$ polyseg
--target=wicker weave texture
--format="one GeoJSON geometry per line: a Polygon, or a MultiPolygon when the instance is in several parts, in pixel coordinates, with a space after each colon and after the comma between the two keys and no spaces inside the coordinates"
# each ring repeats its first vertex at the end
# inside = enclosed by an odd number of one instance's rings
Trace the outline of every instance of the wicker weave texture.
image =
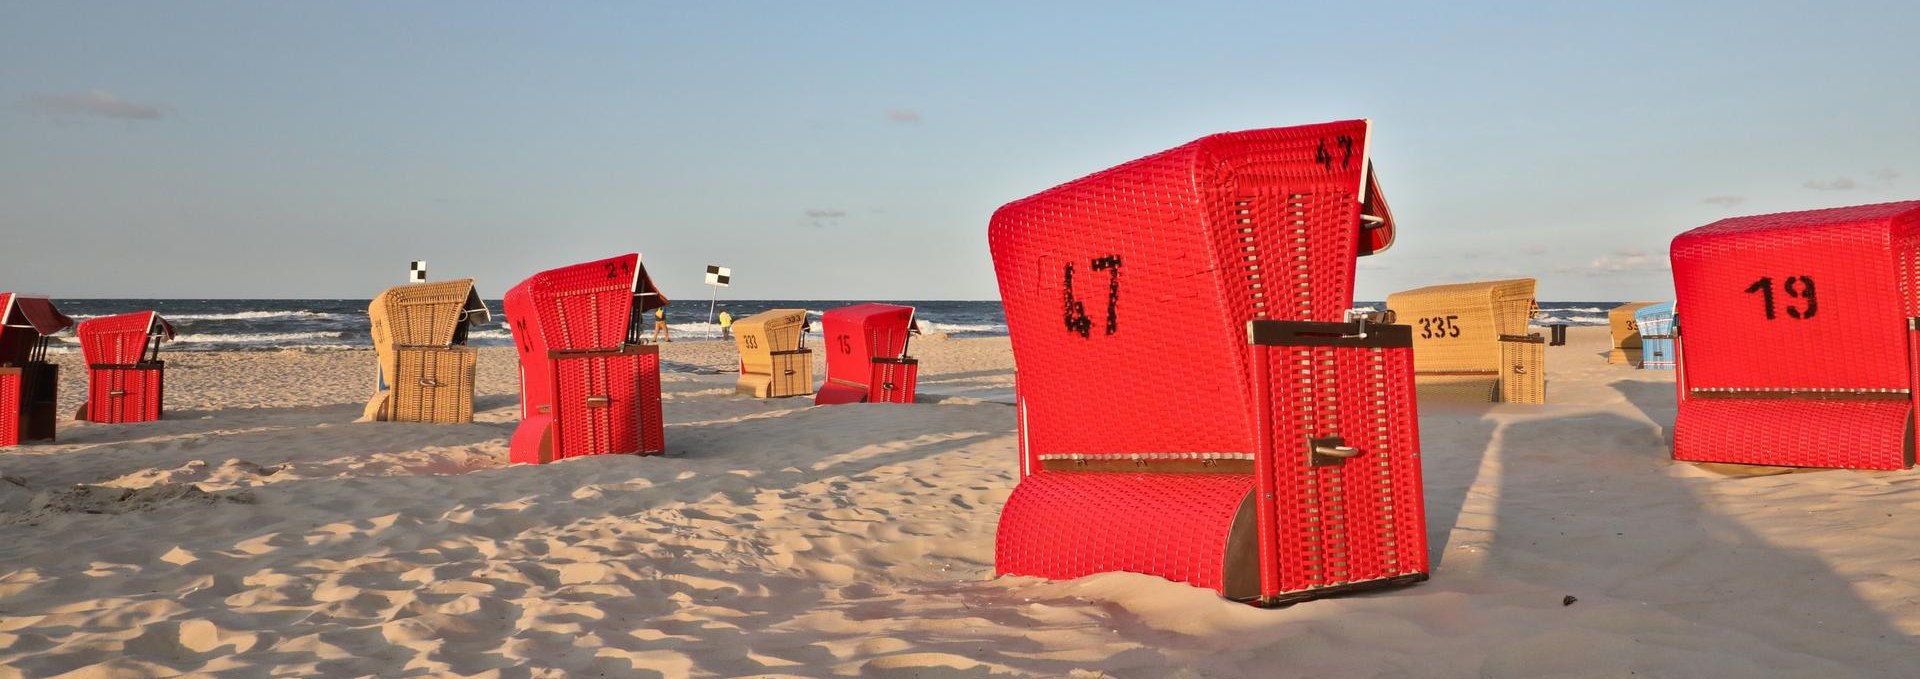
{"type": "Polygon", "coordinates": [[[1776,399],[1733,400],[1691,398],[1683,401],[1674,428],[1674,459],[1682,461],[1808,467],[1894,470],[1912,465],[1909,423],[1911,404],[1906,401],[1832,401],[1776,399]]]}
{"type": "Polygon", "coordinates": [[[1916,231],[1920,231],[1920,202],[1905,202],[1724,219],[1679,235],[1671,246],[1678,308],[1683,309],[1680,380],[1691,393],[1682,395],[1675,433],[1675,459],[1803,466],[1889,468],[1904,459],[1909,400],[1834,403],[1783,394],[1808,393],[1822,399],[1897,398],[1910,393],[1915,381],[1907,321],[1920,310],[1920,280],[1916,273],[1916,231]],[[1742,391],[1770,398],[1740,399],[1742,391]]]}
{"type": "Polygon", "coordinates": [[[998,534],[1000,571],[1068,578],[1108,570],[1130,570],[1220,589],[1225,579],[1221,543],[1231,531],[1248,475],[1045,471],[1045,459],[1252,459],[1258,529],[1252,532],[1261,583],[1250,597],[1271,602],[1376,580],[1384,573],[1425,572],[1410,350],[1249,346],[1250,320],[1340,321],[1351,302],[1355,256],[1385,242],[1381,231],[1363,228],[1363,214],[1379,216],[1366,155],[1367,122],[1346,122],[1219,135],[1122,165],[1009,204],[996,213],[988,233],[1017,365],[1023,481],[1008,501],[998,534]],[[1308,437],[1343,437],[1359,456],[1326,466],[1312,466],[1308,437]],[[1166,342],[1166,327],[1183,328],[1181,342],[1166,342]]]}
{"type": "MultiPolygon", "coordinates": [[[[822,337],[827,367],[827,383],[816,396],[816,405],[869,401],[877,391],[872,380],[877,373],[875,360],[903,358],[909,340],[914,310],[908,306],[867,303],[827,310],[821,316],[822,337]],[[838,385],[863,392],[857,401],[844,400],[845,392],[840,389],[828,390],[829,385],[838,385]]],[[[894,402],[912,403],[912,393],[903,396],[894,395],[894,402]]]]}
{"type": "Polygon", "coordinates": [[[1546,402],[1545,368],[1545,342],[1502,339],[1499,343],[1502,357],[1502,374],[1500,380],[1500,401],[1509,403],[1542,404],[1546,402]]]}
{"type": "Polygon", "coordinates": [[[389,416],[390,421],[425,423],[467,423],[472,421],[474,380],[477,363],[477,351],[463,346],[447,348],[404,347],[398,350],[399,367],[390,393],[389,416]]]}
{"type": "Polygon", "coordinates": [[[76,338],[80,341],[85,362],[90,365],[126,365],[140,363],[146,360],[150,342],[156,337],[171,339],[174,329],[154,312],[147,311],[91,319],[81,322],[75,329],[76,338]]]}
{"type": "Polygon", "coordinates": [[[1535,283],[1533,279],[1502,280],[1430,286],[1391,294],[1386,301],[1388,308],[1395,312],[1398,322],[1414,327],[1416,373],[1501,370],[1501,351],[1496,342],[1502,335],[1523,335],[1528,333],[1528,322],[1537,307],[1534,301],[1535,283]]]}
{"type": "Polygon", "coordinates": [[[22,424],[22,395],[23,381],[18,370],[0,368],[0,447],[11,447],[19,444],[22,424]]]}
{"type": "Polygon", "coordinates": [[[1674,339],[1674,308],[1672,302],[1663,302],[1644,307],[1636,312],[1636,321],[1643,337],[1643,342],[1637,365],[1645,369],[1656,370],[1674,370],[1677,362],[1677,351],[1674,339]]]}
{"type": "Polygon", "coordinates": [[[1496,374],[1482,375],[1431,375],[1417,376],[1417,391],[1419,400],[1433,402],[1480,403],[1498,402],[1501,392],[1501,378],[1496,374]]]}
{"type": "Polygon", "coordinates": [[[1236,512],[1254,487],[1254,477],[1244,474],[1184,474],[1055,472],[1036,475],[1018,484],[1002,512],[996,540],[996,567],[1000,573],[1063,580],[1112,571],[1144,573],[1219,591],[1224,586],[1224,561],[1236,512]]]}
{"type": "Polygon", "coordinates": [[[741,358],[741,376],[737,382],[737,392],[764,398],[811,394],[812,353],[793,353],[801,351],[802,334],[807,312],[803,309],[774,309],[734,321],[732,329],[736,346],[741,358]]]}
{"type": "Polygon", "coordinates": [[[113,367],[90,367],[88,373],[88,400],[82,420],[97,423],[127,423],[156,421],[161,419],[164,388],[164,366],[158,362],[133,366],[113,367]]]}
{"type": "Polygon", "coordinates": [[[917,361],[902,362],[898,361],[877,360],[871,363],[872,373],[869,383],[868,402],[881,403],[912,404],[916,398],[918,365],[917,361]]]}
{"type": "Polygon", "coordinates": [[[1613,350],[1609,355],[1609,363],[1637,365],[1642,342],[1642,335],[1635,316],[1639,309],[1658,304],[1657,302],[1630,302],[1610,309],[1608,315],[1613,350]]]}

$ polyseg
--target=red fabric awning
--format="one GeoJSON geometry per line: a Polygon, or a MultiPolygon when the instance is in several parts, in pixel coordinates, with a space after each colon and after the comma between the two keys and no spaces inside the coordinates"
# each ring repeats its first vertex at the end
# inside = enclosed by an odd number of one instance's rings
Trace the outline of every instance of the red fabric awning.
{"type": "Polygon", "coordinates": [[[12,301],[13,310],[4,321],[9,324],[20,324],[29,325],[42,335],[50,335],[73,325],[73,320],[58,311],[48,298],[33,296],[25,296],[14,294],[12,301]]]}

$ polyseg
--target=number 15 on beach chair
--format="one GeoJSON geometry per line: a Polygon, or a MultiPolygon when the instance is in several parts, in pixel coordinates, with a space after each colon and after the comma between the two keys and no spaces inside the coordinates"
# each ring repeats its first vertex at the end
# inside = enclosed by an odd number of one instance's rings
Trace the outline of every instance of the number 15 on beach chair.
{"type": "Polygon", "coordinates": [[[1270,605],[1426,579],[1427,565],[1410,328],[1350,319],[1356,257],[1386,249],[1395,230],[1368,159],[1369,122],[1355,121],[1215,135],[1080,179],[1006,205],[991,219],[989,238],[1017,367],[1021,480],[1004,507],[995,545],[999,573],[1062,579],[1128,570],[1212,589],[1234,600],[1270,605]]]}
{"type": "Polygon", "coordinates": [[[1673,458],[1684,461],[1869,469],[1899,469],[1913,465],[1913,418],[1919,373],[1920,263],[1920,201],[1730,218],[1677,235],[1670,246],[1678,313],[1673,333],[1677,357],[1678,413],[1674,427],[1673,458]]]}

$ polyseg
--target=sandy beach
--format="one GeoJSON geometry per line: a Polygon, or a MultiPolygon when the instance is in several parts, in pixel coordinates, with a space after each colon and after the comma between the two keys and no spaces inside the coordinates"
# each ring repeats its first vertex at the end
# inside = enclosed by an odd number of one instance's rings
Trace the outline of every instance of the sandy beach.
{"type": "MultiPolygon", "coordinates": [[[[374,364],[370,351],[208,352],[169,355],[167,420],[126,426],[62,422],[58,442],[0,451],[0,676],[231,675],[730,676],[1811,677],[1920,675],[1920,524],[1920,478],[1909,472],[1801,471],[1671,464],[1666,447],[1675,407],[1672,374],[1607,365],[1605,328],[1573,328],[1569,346],[1549,348],[1549,406],[1422,404],[1421,421],[1433,579],[1418,586],[1262,611],[1145,575],[1107,574],[1064,583],[993,576],[993,536],[1001,505],[1015,483],[1013,372],[1006,339],[929,339],[913,345],[923,364],[920,405],[812,407],[810,399],[756,400],[733,395],[731,344],[685,341],[664,346],[667,456],[582,458],[544,466],[507,466],[506,439],[519,415],[512,350],[483,349],[472,425],[356,424],[374,364]]],[[[77,354],[61,354],[63,411],[71,414],[85,388],[77,354]]]]}

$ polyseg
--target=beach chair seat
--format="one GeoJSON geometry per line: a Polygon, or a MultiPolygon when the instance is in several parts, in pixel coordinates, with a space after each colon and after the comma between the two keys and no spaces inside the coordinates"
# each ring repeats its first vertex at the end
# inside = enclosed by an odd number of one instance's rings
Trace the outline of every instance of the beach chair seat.
{"type": "Polygon", "coordinates": [[[1636,323],[1642,342],[1640,368],[1651,370],[1672,370],[1676,368],[1677,356],[1675,346],[1675,312],[1672,302],[1662,302],[1643,307],[1635,311],[1636,323]]]}
{"type": "Polygon", "coordinates": [[[1639,367],[1643,361],[1644,337],[1637,320],[1637,314],[1640,309],[1657,305],[1657,302],[1630,302],[1610,309],[1608,313],[1609,326],[1612,344],[1608,357],[1609,364],[1621,364],[1639,367]]]}
{"type": "Polygon", "coordinates": [[[75,419],[99,423],[124,423],[154,421],[162,418],[165,362],[158,357],[161,341],[174,339],[174,327],[155,312],[144,311],[85,320],[76,327],[88,373],[88,397],[75,414],[75,419]]]}
{"type": "Polygon", "coordinates": [[[539,272],[508,291],[503,302],[520,363],[522,419],[508,443],[512,463],[546,463],[571,457],[608,454],[661,454],[665,449],[658,346],[645,343],[643,324],[651,311],[669,304],[647,274],[636,253],[539,272]]]}
{"type": "Polygon", "coordinates": [[[855,403],[914,403],[917,386],[918,360],[906,354],[914,330],[913,307],[868,303],[828,310],[822,314],[822,334],[826,347],[827,379],[816,395],[816,405],[855,403]]]}
{"type": "Polygon", "coordinates": [[[1415,347],[1415,373],[1420,398],[1443,401],[1534,403],[1545,403],[1545,337],[1530,331],[1528,321],[1538,309],[1534,296],[1535,280],[1527,278],[1429,286],[1390,294],[1386,304],[1398,321],[1410,326],[1415,347]]]}
{"type": "Polygon", "coordinates": [[[473,395],[478,353],[467,345],[471,328],[491,323],[491,315],[470,278],[393,286],[374,298],[369,306],[370,327],[377,360],[375,393],[364,410],[362,420],[427,423],[467,423],[473,420],[473,395]]]}
{"type": "Polygon", "coordinates": [[[59,380],[58,365],[47,361],[50,335],[72,326],[73,321],[59,311],[49,299],[39,296],[0,292],[0,447],[17,445],[23,442],[39,440],[53,441],[56,437],[59,380]]]}
{"type": "Polygon", "coordinates": [[[735,320],[732,326],[735,342],[741,358],[741,374],[736,383],[736,393],[761,398],[779,398],[813,393],[813,352],[804,346],[804,330],[807,312],[803,309],[774,309],[735,320]]]}
{"type": "Polygon", "coordinates": [[[1366,120],[1215,135],[1008,203],[993,215],[989,238],[1017,367],[1017,408],[1021,479],[1004,506],[995,542],[998,573],[1062,579],[1129,570],[1211,589],[1234,600],[1270,605],[1425,579],[1427,567],[1411,339],[1407,326],[1349,319],[1356,257],[1386,249],[1395,228],[1368,161],[1366,120]],[[1168,339],[1168,327],[1182,328],[1179,340],[1168,339]]]}
{"type": "Polygon", "coordinates": [[[1685,309],[1672,332],[1677,362],[1678,411],[1674,428],[1673,458],[1682,461],[1867,469],[1899,469],[1912,466],[1915,386],[1919,383],[1920,311],[1920,200],[1723,219],[1678,235],[1671,246],[1677,309],[1685,309]]]}

